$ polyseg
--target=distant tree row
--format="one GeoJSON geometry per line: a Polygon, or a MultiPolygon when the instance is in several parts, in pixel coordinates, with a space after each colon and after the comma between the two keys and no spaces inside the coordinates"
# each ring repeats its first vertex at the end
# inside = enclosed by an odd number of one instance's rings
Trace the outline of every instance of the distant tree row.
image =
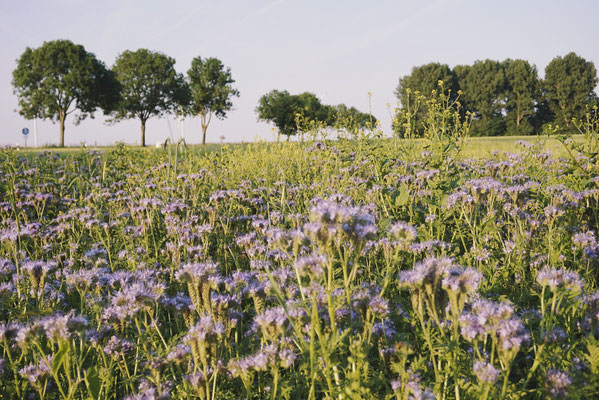
{"type": "Polygon", "coordinates": [[[528,135],[540,132],[545,123],[558,124],[566,129],[571,128],[572,119],[585,117],[586,107],[597,104],[597,96],[594,90],[598,82],[597,71],[593,63],[572,52],[563,57],[556,57],[545,67],[545,79],[540,79],[535,65],[520,59],[499,61],[489,60],[477,61],[472,65],[459,65],[452,68],[445,64],[431,63],[413,68],[411,74],[401,78],[395,93],[401,104],[400,112],[404,112],[408,109],[416,110],[416,132],[422,125],[426,107],[417,107],[418,97],[430,96],[433,90],[443,90],[450,100],[459,101],[463,111],[471,113],[472,119],[471,134],[477,136],[514,135],[528,135]],[[443,82],[442,87],[438,86],[439,81],[443,82]]]}
{"type": "Polygon", "coordinates": [[[91,53],[87,52],[84,47],[67,40],[48,41],[36,49],[27,48],[17,62],[17,67],[13,72],[13,86],[19,100],[19,113],[29,119],[38,118],[58,121],[60,125],[60,147],[64,146],[65,121],[68,116],[75,113],[76,124],[88,116],[92,118],[97,109],[102,109],[105,115],[110,115],[111,122],[135,118],[141,122],[141,145],[145,146],[146,123],[150,117],[159,117],[169,113],[200,117],[202,129],[202,143],[205,144],[207,128],[213,115],[222,120],[232,108],[232,97],[239,96],[239,92],[231,86],[234,82],[229,68],[216,58],[194,58],[186,77],[174,70],[175,60],[161,53],[143,49],[135,51],[125,51],[118,56],[113,67],[109,69],[91,53]]]}
{"type": "Polygon", "coordinates": [[[362,129],[374,128],[378,121],[371,114],[359,112],[356,108],[340,104],[335,106],[322,104],[316,95],[306,92],[294,96],[287,91],[272,90],[259,99],[259,103],[255,110],[260,121],[270,122],[274,124],[280,134],[287,136],[287,139],[301,131],[306,131],[314,127],[329,127],[355,134],[362,129]]]}

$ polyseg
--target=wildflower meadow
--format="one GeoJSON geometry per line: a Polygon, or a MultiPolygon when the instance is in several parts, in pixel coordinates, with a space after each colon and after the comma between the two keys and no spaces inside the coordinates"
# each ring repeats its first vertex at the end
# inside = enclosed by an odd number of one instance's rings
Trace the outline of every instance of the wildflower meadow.
{"type": "Polygon", "coordinates": [[[561,157],[545,152],[541,146],[521,142],[514,152],[503,152],[484,158],[462,156],[461,126],[446,118],[417,149],[409,139],[310,140],[286,143],[223,145],[209,152],[181,145],[145,150],[122,145],[103,151],[21,153],[12,148],[0,151],[0,397],[7,399],[479,399],[597,398],[599,394],[599,168],[596,163],[596,130],[578,141],[564,141],[567,151],[561,157]]]}

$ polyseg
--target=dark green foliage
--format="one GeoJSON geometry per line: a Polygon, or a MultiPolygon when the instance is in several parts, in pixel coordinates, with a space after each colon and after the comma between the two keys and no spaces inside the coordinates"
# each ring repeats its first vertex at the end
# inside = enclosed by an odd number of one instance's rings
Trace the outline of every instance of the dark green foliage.
{"type": "Polygon", "coordinates": [[[451,91],[454,97],[457,96],[458,84],[456,73],[450,69],[448,65],[433,62],[424,65],[412,68],[411,74],[400,78],[398,86],[395,93],[404,108],[410,103],[410,97],[407,92],[407,88],[414,92],[418,91],[425,96],[430,96],[431,92],[439,90],[439,81],[443,81],[443,90],[446,94],[451,91]]]}
{"type": "Polygon", "coordinates": [[[124,119],[137,118],[141,121],[141,144],[145,147],[145,124],[150,117],[159,117],[178,110],[190,102],[189,88],[182,75],[176,72],[174,68],[175,60],[161,53],[144,49],[140,49],[134,52],[126,50],[118,56],[113,69],[122,86],[122,98],[117,108],[113,113],[113,121],[119,121],[124,119]]]}
{"type": "Polygon", "coordinates": [[[222,62],[216,58],[210,58],[204,59],[197,57],[192,60],[191,68],[187,71],[191,93],[191,101],[186,111],[193,116],[200,116],[202,128],[202,144],[205,144],[206,135],[206,131],[213,115],[220,119],[226,118],[227,112],[231,110],[233,106],[231,98],[239,95],[239,91],[231,86],[235,81],[233,80],[230,68],[224,66],[222,62]]]}
{"type": "Polygon", "coordinates": [[[471,135],[476,136],[521,135],[529,135],[542,132],[548,123],[558,124],[567,128],[571,133],[575,131],[572,119],[583,120],[587,106],[591,107],[597,103],[597,97],[594,91],[598,81],[595,66],[574,53],[570,53],[564,57],[556,57],[545,69],[545,81],[539,80],[537,68],[526,60],[516,59],[507,59],[501,62],[492,60],[477,61],[472,65],[457,65],[451,70],[446,64],[432,63],[413,68],[411,74],[401,78],[395,93],[401,104],[401,109],[394,120],[393,127],[400,137],[404,136],[397,121],[407,113],[412,117],[410,122],[415,136],[421,135],[424,128],[422,117],[427,112],[422,107],[433,91],[443,91],[451,101],[458,101],[462,107],[461,112],[463,118],[468,112],[472,118],[471,135]],[[439,79],[444,82],[442,90],[438,83],[439,79]]]}
{"type": "Polygon", "coordinates": [[[597,100],[594,90],[598,82],[597,71],[593,63],[572,52],[563,57],[556,57],[548,64],[545,70],[544,90],[548,105],[551,110],[555,115],[555,122],[570,127],[571,120],[574,118],[581,119],[585,113],[585,106],[597,100]]]}
{"type": "Polygon", "coordinates": [[[476,136],[488,135],[493,136],[505,134],[505,125],[497,122],[497,117],[501,118],[501,114],[505,103],[506,81],[506,76],[501,63],[493,60],[486,60],[484,61],[476,61],[471,67],[465,68],[460,68],[456,71],[460,88],[463,93],[462,100],[466,109],[472,113],[474,117],[472,128],[472,134],[476,136]]]}
{"type": "MultiPolygon", "coordinates": [[[[412,68],[411,74],[400,78],[399,83],[396,89],[395,93],[401,104],[403,109],[409,109],[413,113],[415,133],[418,136],[422,136],[424,129],[424,117],[427,112],[424,101],[421,101],[420,96],[428,98],[432,95],[433,91],[437,92],[440,90],[452,100],[456,99],[458,95],[458,80],[455,72],[450,69],[448,65],[432,62],[431,63],[412,68]],[[442,86],[438,85],[442,81],[442,86]]],[[[399,129],[396,125],[394,130],[399,129]]]]}
{"type": "Polygon", "coordinates": [[[344,104],[336,106],[323,105],[315,94],[307,92],[292,96],[288,91],[273,90],[260,98],[259,103],[255,110],[258,115],[258,120],[272,122],[277,128],[280,134],[289,137],[296,134],[300,131],[305,131],[316,125],[323,127],[334,127],[355,133],[359,128],[373,127],[376,123],[376,118],[369,114],[362,113],[353,107],[349,108],[344,104]]]}
{"type": "Polygon", "coordinates": [[[508,59],[503,62],[503,67],[505,72],[507,85],[505,93],[506,99],[505,103],[507,114],[506,119],[507,130],[508,134],[517,135],[528,135],[533,133],[534,127],[532,123],[532,119],[535,114],[535,106],[540,98],[540,83],[538,77],[537,70],[535,65],[530,65],[526,60],[514,60],[508,59]]]}
{"type": "Polygon", "coordinates": [[[74,112],[80,111],[76,118],[77,123],[89,116],[93,118],[94,113],[99,106],[105,113],[112,110],[119,98],[120,86],[113,73],[91,53],[87,52],[84,47],[67,40],[56,40],[44,43],[41,47],[34,49],[28,47],[18,60],[18,66],[13,72],[13,82],[14,90],[19,99],[19,113],[28,119],[39,118],[60,122],[60,146],[64,147],[64,124],[66,117],[74,112]]]}
{"type": "Polygon", "coordinates": [[[287,90],[282,91],[273,90],[259,99],[259,104],[255,110],[258,115],[258,120],[272,122],[277,128],[280,134],[288,136],[295,135],[297,132],[296,115],[301,111],[301,108],[299,96],[291,96],[287,90]]]}

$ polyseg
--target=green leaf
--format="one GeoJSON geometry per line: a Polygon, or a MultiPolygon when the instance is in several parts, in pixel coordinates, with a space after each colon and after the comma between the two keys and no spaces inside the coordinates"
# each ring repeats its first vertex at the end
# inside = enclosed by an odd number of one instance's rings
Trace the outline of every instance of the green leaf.
{"type": "Polygon", "coordinates": [[[57,375],[59,370],[64,362],[66,357],[68,356],[70,345],[68,342],[63,342],[59,345],[59,349],[58,352],[54,354],[52,365],[52,369],[53,375],[57,375]]]}
{"type": "Polygon", "coordinates": [[[583,356],[587,362],[592,373],[595,374],[599,373],[599,341],[593,338],[593,336],[589,336],[586,341],[586,344],[588,353],[583,356]]]}
{"type": "Polygon", "coordinates": [[[86,385],[91,397],[95,399],[99,398],[99,395],[101,387],[101,383],[98,371],[96,367],[92,366],[87,370],[85,378],[86,385]]]}
{"type": "Polygon", "coordinates": [[[408,186],[404,184],[402,184],[399,191],[399,195],[395,198],[395,205],[399,207],[402,206],[406,205],[409,201],[410,199],[408,186]]]}

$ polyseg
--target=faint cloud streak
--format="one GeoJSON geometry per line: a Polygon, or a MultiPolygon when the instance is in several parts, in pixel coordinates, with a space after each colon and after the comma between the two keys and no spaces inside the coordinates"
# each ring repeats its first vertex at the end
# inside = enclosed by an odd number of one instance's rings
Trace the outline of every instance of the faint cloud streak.
{"type": "Polygon", "coordinates": [[[182,26],[193,17],[199,13],[205,6],[209,1],[205,1],[183,17],[172,25],[154,35],[149,38],[154,39],[158,39],[175,30],[182,26]]]}

